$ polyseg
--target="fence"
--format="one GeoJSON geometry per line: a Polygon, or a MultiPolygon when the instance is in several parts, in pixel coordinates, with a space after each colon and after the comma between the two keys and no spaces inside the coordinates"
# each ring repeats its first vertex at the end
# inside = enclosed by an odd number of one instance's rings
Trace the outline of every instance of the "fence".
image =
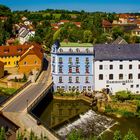
{"type": "Polygon", "coordinates": [[[13,93],[13,94],[1,102],[0,101],[0,106],[2,106],[4,104],[16,95],[25,88],[31,83],[31,80],[27,82],[13,93]]]}

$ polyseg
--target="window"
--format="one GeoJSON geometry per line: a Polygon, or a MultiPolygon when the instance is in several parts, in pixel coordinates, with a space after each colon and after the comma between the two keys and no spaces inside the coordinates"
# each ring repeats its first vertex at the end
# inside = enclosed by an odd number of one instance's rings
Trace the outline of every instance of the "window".
{"type": "Polygon", "coordinates": [[[133,74],[129,74],[128,77],[128,79],[133,79],[133,74]]]}
{"type": "Polygon", "coordinates": [[[24,64],[25,65],[28,63],[25,61],[24,64]]]}
{"type": "Polygon", "coordinates": [[[77,48],[76,51],[77,53],[81,51],[77,48]]]}
{"type": "Polygon", "coordinates": [[[109,74],[109,80],[113,80],[113,74],[109,74]]]}
{"type": "Polygon", "coordinates": [[[79,70],[79,66],[76,66],[76,73],[77,73],[81,72],[79,70]]]}
{"type": "Polygon", "coordinates": [[[79,77],[76,77],[76,83],[79,83],[79,77]]]}
{"type": "Polygon", "coordinates": [[[10,61],[8,63],[10,66],[10,61]]]}
{"type": "Polygon", "coordinates": [[[87,64],[89,64],[89,59],[90,58],[86,57],[85,62],[87,64]]]}
{"type": "Polygon", "coordinates": [[[88,86],[88,91],[91,91],[91,86],[88,86]]]}
{"type": "Polygon", "coordinates": [[[99,80],[103,80],[103,74],[99,74],[99,80]]]}
{"type": "Polygon", "coordinates": [[[72,57],[69,57],[69,63],[72,64],[72,57]]]}
{"type": "Polygon", "coordinates": [[[108,66],[111,68],[109,69],[113,69],[113,65],[108,66]]]}
{"type": "Polygon", "coordinates": [[[89,77],[86,76],[85,81],[85,83],[89,83],[89,77]]]}
{"type": "Polygon", "coordinates": [[[85,72],[88,73],[89,73],[89,66],[86,66],[85,72]]]}
{"type": "Polygon", "coordinates": [[[123,69],[123,65],[119,65],[119,69],[123,69]]]}
{"type": "Polygon", "coordinates": [[[61,89],[60,88],[60,86],[57,86],[57,90],[61,89]]]}
{"type": "Polygon", "coordinates": [[[83,91],[86,91],[86,86],[83,86],[83,91]]]}
{"type": "Polygon", "coordinates": [[[136,88],[139,88],[139,85],[136,85],[136,88]]]}
{"type": "Polygon", "coordinates": [[[72,83],[72,77],[69,77],[69,83],[72,83]]]}
{"type": "Polygon", "coordinates": [[[102,70],[103,69],[103,65],[99,65],[99,69],[102,70]]]}
{"type": "Polygon", "coordinates": [[[52,66],[53,70],[51,71],[55,72],[55,65],[52,66]]]}
{"type": "Polygon", "coordinates": [[[72,73],[72,66],[69,66],[69,73],[72,73]]]}
{"type": "Polygon", "coordinates": [[[122,80],[123,78],[123,74],[119,74],[119,79],[122,80]]]}
{"type": "Polygon", "coordinates": [[[62,77],[59,77],[59,83],[64,83],[62,81],[62,77]]]}
{"type": "Polygon", "coordinates": [[[87,47],[86,51],[88,54],[90,52],[88,48],[87,47]]]}
{"type": "Polygon", "coordinates": [[[79,86],[78,87],[77,85],[76,90],[79,91],[79,86]]]}
{"type": "Polygon", "coordinates": [[[69,91],[73,90],[72,89],[71,85],[70,87],[69,85],[69,91]]]}
{"type": "Polygon", "coordinates": [[[140,63],[138,66],[138,69],[140,69],[140,63]]]}
{"type": "Polygon", "coordinates": [[[55,63],[55,58],[54,56],[52,62],[55,63]]]}
{"type": "Polygon", "coordinates": [[[130,85],[130,88],[133,88],[133,85],[130,85]]]}
{"type": "Polygon", "coordinates": [[[62,57],[59,57],[59,63],[62,64],[63,62],[62,57]]]}
{"type": "Polygon", "coordinates": [[[69,52],[73,52],[73,51],[70,47],[69,52]]]}
{"type": "Polygon", "coordinates": [[[37,64],[37,61],[34,61],[35,64],[37,64]]]}
{"type": "Polygon", "coordinates": [[[76,58],[76,64],[80,63],[79,62],[79,58],[77,56],[76,58]]]}
{"type": "Polygon", "coordinates": [[[132,69],[132,65],[129,65],[129,69],[132,69]]]}
{"type": "Polygon", "coordinates": [[[64,49],[60,48],[60,52],[63,52],[63,50],[64,49]]]}
{"type": "Polygon", "coordinates": [[[62,66],[59,66],[59,73],[63,73],[62,68],[62,66]]]}
{"type": "Polygon", "coordinates": [[[138,75],[138,79],[140,79],[140,72],[138,75]]]}

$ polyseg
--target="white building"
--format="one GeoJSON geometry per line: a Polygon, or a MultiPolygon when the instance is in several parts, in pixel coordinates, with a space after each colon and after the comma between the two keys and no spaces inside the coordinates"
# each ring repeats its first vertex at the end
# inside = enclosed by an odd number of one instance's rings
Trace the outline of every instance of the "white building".
{"type": "Polygon", "coordinates": [[[36,32],[29,29],[26,27],[21,27],[19,30],[18,38],[21,45],[22,44],[23,44],[28,41],[30,37],[34,37],[35,33],[36,32]]]}
{"type": "Polygon", "coordinates": [[[94,48],[95,57],[94,62],[94,72],[95,78],[94,80],[95,90],[102,90],[104,87],[105,89],[107,88],[113,93],[123,90],[129,90],[135,93],[140,93],[140,45],[138,44],[107,44],[103,45],[96,45],[94,48]]]}

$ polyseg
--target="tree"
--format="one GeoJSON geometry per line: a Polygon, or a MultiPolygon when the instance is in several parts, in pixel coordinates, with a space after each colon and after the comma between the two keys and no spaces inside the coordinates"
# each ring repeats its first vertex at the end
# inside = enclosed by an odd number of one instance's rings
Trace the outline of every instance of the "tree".
{"type": "Polygon", "coordinates": [[[0,132],[0,140],[5,140],[5,131],[3,127],[1,127],[0,132]]]}
{"type": "Polygon", "coordinates": [[[53,37],[53,41],[58,40],[56,39],[60,39],[61,28],[59,29],[54,33],[53,37]]]}
{"type": "Polygon", "coordinates": [[[84,33],[83,38],[83,42],[88,43],[92,41],[92,32],[89,30],[85,30],[84,33]]]}
{"type": "Polygon", "coordinates": [[[116,130],[114,133],[114,135],[113,140],[122,140],[122,137],[120,131],[116,130]]]}
{"type": "Polygon", "coordinates": [[[72,131],[69,135],[68,133],[67,139],[70,140],[81,140],[81,132],[80,131],[72,130],[72,131]]]}
{"type": "Polygon", "coordinates": [[[135,135],[134,133],[133,135],[133,133],[130,129],[127,134],[124,136],[123,140],[138,140],[138,139],[135,135]]]}
{"type": "Polygon", "coordinates": [[[112,29],[112,36],[115,40],[116,39],[120,36],[123,37],[124,33],[123,28],[118,26],[114,26],[112,29]]]}

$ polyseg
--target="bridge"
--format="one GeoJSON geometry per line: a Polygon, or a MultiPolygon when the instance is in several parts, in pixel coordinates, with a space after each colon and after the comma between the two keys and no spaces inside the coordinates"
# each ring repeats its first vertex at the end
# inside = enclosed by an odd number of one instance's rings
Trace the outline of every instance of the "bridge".
{"type": "MultiPolygon", "coordinates": [[[[23,132],[26,130],[27,130],[27,132],[33,131],[35,134],[36,135],[40,137],[42,133],[44,137],[45,136],[46,136],[51,140],[57,140],[58,138],[43,126],[41,125],[37,125],[37,120],[30,115],[27,110],[34,104],[45,96],[46,93],[48,93],[47,91],[51,89],[52,87],[51,70],[50,59],[47,61],[49,62],[47,70],[43,70],[41,74],[36,83],[32,83],[15,96],[10,100],[6,103],[4,104],[1,110],[5,116],[16,124],[20,127],[20,131],[23,132]]],[[[29,134],[28,132],[27,136],[29,134]]]]}

